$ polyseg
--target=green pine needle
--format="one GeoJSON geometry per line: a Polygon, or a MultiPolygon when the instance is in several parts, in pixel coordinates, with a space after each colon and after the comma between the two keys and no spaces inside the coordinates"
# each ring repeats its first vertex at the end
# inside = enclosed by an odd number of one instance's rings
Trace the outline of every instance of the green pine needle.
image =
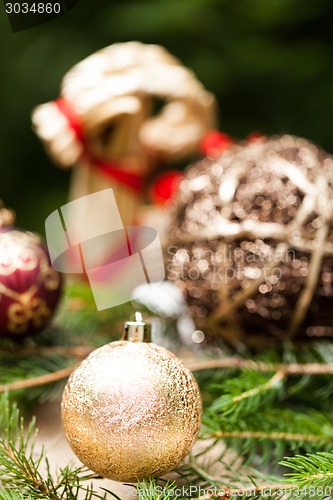
{"type": "MultiPolygon", "coordinates": [[[[298,494],[298,498],[303,499],[312,497],[317,499],[328,498],[332,498],[333,488],[333,452],[319,452],[315,454],[307,454],[306,456],[298,455],[284,459],[280,464],[294,471],[284,475],[288,478],[286,481],[294,484],[298,494]]],[[[293,495],[296,497],[296,493],[293,495]]]]}
{"type": "Polygon", "coordinates": [[[239,376],[226,381],[220,387],[223,394],[213,402],[207,413],[210,415],[220,414],[221,416],[236,420],[242,415],[251,414],[263,405],[269,405],[278,397],[282,397],[283,393],[285,376],[279,372],[269,376],[262,373],[245,370],[239,376]]]}
{"type": "Polygon", "coordinates": [[[0,493],[4,500],[35,499],[61,500],[62,499],[75,500],[80,496],[84,500],[90,500],[94,497],[101,498],[97,493],[92,490],[91,481],[95,476],[85,468],[78,468],[67,466],[61,470],[55,478],[51,476],[49,464],[43,450],[38,453],[35,448],[35,441],[37,432],[33,418],[27,428],[25,428],[23,419],[20,415],[16,404],[10,404],[7,393],[0,396],[0,397],[0,483],[3,488],[0,493]],[[41,464],[46,465],[46,478],[41,474],[40,469],[41,464]]]}

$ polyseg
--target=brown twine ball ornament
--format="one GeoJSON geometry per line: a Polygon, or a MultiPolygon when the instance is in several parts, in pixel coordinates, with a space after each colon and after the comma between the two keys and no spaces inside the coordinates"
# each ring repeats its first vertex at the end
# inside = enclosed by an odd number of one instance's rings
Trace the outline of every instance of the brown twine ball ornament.
{"type": "Polygon", "coordinates": [[[287,135],[233,147],[216,158],[206,158],[190,168],[180,187],[180,191],[171,216],[170,243],[166,255],[168,277],[182,289],[197,326],[234,343],[239,340],[247,344],[258,345],[277,344],[286,338],[333,337],[333,162],[332,157],[304,139],[287,135]]]}
{"type": "Polygon", "coordinates": [[[71,376],[65,389],[62,402],[62,419],[68,441],[78,457],[86,466],[103,477],[125,482],[133,482],[151,476],[158,476],[176,467],[189,452],[199,430],[201,417],[201,397],[196,381],[190,372],[172,353],[150,342],[150,325],[143,322],[139,316],[136,321],[126,323],[123,340],[110,343],[94,351],[76,370],[71,376]]]}

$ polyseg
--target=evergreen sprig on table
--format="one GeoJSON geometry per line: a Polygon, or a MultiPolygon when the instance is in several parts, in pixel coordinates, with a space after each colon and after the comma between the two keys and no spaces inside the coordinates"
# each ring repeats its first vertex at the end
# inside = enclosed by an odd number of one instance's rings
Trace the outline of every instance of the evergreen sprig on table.
{"type": "Polygon", "coordinates": [[[0,498],[49,499],[56,500],[64,498],[71,499],[78,498],[79,492],[85,492],[84,500],[90,500],[93,496],[91,486],[86,486],[87,481],[90,481],[95,476],[84,468],[76,468],[66,467],[61,470],[56,478],[51,477],[49,463],[43,452],[35,453],[36,426],[33,418],[25,431],[24,422],[15,403],[10,406],[7,394],[0,397],[0,482],[2,489],[0,493],[0,498]],[[46,466],[46,474],[44,478],[40,471],[41,464],[46,466]]]}
{"type": "MultiPolygon", "coordinates": [[[[226,469],[223,479],[210,476],[207,470],[197,465],[193,459],[176,471],[185,482],[185,486],[179,488],[176,481],[160,482],[156,479],[141,481],[135,486],[140,500],[156,500],[197,498],[201,500],[253,498],[299,498],[304,499],[315,496],[312,492],[316,491],[316,498],[330,498],[333,488],[333,452],[320,452],[316,454],[298,455],[286,459],[280,463],[293,471],[286,474],[288,479],[284,481],[275,477],[245,466],[237,466],[238,459],[225,465],[226,469]],[[208,493],[201,494],[204,490],[208,493]]],[[[7,394],[0,396],[0,500],[18,500],[49,499],[54,500],[82,498],[88,500],[95,498],[119,498],[115,493],[106,489],[94,490],[91,481],[97,477],[85,468],[65,467],[58,472],[57,477],[52,476],[48,462],[43,451],[36,453],[34,446],[36,431],[34,418],[25,432],[24,422],[15,403],[10,405],[7,394]],[[46,466],[45,476],[39,471],[42,465],[46,466]]]]}
{"type": "MultiPolygon", "coordinates": [[[[139,500],[153,500],[195,498],[206,500],[233,498],[333,498],[333,416],[331,399],[333,394],[333,344],[325,342],[316,342],[303,347],[287,345],[279,352],[267,352],[255,355],[245,352],[240,355],[223,348],[223,357],[208,360],[204,352],[189,364],[198,380],[204,398],[204,412],[201,436],[203,451],[176,470],[180,480],[163,482],[153,479],[142,482],[135,486],[139,500]],[[217,461],[222,467],[223,473],[214,474],[209,452],[211,448],[223,444],[217,461]],[[288,468],[288,477],[281,477],[281,465],[288,468]]],[[[28,431],[24,431],[17,404],[21,407],[59,397],[66,379],[75,366],[95,348],[117,338],[122,323],[132,315],[137,305],[129,304],[102,313],[96,313],[90,291],[83,286],[68,289],[67,303],[59,313],[56,325],[39,336],[16,343],[4,338],[0,343],[0,393],[4,393],[0,398],[0,500],[38,499],[119,498],[115,493],[105,490],[94,491],[96,476],[84,468],[64,467],[56,477],[52,477],[46,456],[34,453],[35,423],[31,421],[28,431]],[[44,476],[40,471],[42,463],[47,472],[44,476]]]]}

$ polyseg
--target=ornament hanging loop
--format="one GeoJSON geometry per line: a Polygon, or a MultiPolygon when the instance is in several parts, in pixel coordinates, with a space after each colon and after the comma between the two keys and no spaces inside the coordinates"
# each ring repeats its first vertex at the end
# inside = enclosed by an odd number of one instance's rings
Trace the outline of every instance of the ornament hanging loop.
{"type": "Polygon", "coordinates": [[[122,340],[133,342],[144,342],[148,343],[151,342],[151,323],[145,323],[142,318],[142,314],[136,311],[135,316],[135,321],[129,321],[125,323],[123,331],[122,340]]]}

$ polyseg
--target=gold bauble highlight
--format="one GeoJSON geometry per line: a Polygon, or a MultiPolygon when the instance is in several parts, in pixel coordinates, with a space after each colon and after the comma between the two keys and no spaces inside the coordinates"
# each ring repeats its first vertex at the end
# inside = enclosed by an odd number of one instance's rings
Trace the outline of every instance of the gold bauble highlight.
{"type": "Polygon", "coordinates": [[[158,476],[176,467],[189,452],[199,430],[202,410],[200,393],[195,379],[186,367],[170,352],[151,343],[139,342],[118,341],[106,345],[93,352],[77,369],[71,376],[65,389],[62,404],[62,418],[67,438],[72,448],[80,460],[93,471],[104,477],[125,482],[133,482],[148,476],[158,476]]]}

